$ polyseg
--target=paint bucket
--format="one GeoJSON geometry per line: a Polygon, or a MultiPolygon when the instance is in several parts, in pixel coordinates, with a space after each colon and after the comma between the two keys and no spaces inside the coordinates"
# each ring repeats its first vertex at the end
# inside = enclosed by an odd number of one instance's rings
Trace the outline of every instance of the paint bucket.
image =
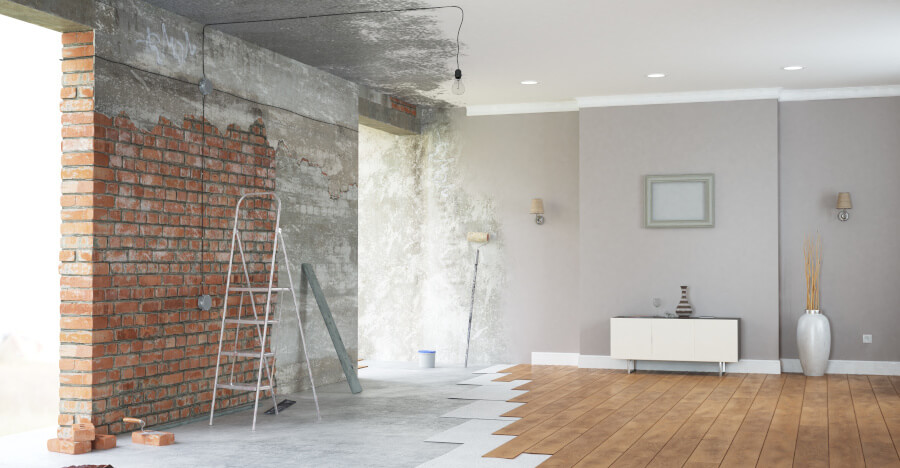
{"type": "Polygon", "coordinates": [[[435,368],[435,356],[436,352],[433,350],[418,350],[419,358],[419,368],[435,368]]]}

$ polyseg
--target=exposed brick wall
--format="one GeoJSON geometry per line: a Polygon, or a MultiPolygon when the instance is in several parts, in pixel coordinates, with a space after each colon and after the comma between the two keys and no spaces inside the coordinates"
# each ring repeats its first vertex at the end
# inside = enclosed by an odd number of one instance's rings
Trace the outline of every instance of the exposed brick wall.
{"type": "MultiPolygon", "coordinates": [[[[187,116],[179,125],[162,118],[152,131],[140,130],[124,114],[113,118],[94,111],[93,36],[91,32],[63,34],[62,142],[62,240],[60,256],[61,289],[60,432],[65,436],[72,421],[89,420],[102,432],[121,432],[123,416],[140,417],[152,425],[209,413],[231,234],[233,210],[238,198],[246,192],[275,191],[275,149],[267,145],[265,127],[260,120],[245,131],[231,125],[224,133],[207,124],[204,146],[201,119],[187,116]],[[197,295],[206,292],[215,298],[211,312],[197,309],[197,295]]],[[[254,281],[264,282],[275,215],[271,201],[253,201],[240,226],[247,233],[243,238],[254,281]]],[[[220,391],[217,409],[250,402],[250,394],[220,391]]],[[[245,360],[238,367],[235,380],[246,381],[256,379],[255,361],[245,360]]],[[[245,326],[237,339],[242,348],[254,345],[256,333],[245,326]]],[[[226,332],[226,350],[234,344],[234,327],[226,332]]]]}
{"type": "Polygon", "coordinates": [[[391,96],[390,98],[390,104],[391,108],[398,111],[403,112],[412,116],[416,116],[417,112],[417,108],[414,104],[403,101],[395,97],[391,96]]]}

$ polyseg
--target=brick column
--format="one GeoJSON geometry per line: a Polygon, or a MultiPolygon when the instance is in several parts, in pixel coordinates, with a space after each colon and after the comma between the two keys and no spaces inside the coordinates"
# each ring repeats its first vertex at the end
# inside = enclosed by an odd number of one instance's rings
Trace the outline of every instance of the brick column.
{"type": "Polygon", "coordinates": [[[108,118],[94,112],[94,60],[93,32],[63,33],[61,109],[62,115],[62,216],[60,263],[61,284],[60,359],[60,435],[66,437],[73,421],[84,420],[99,425],[101,421],[91,416],[104,409],[102,399],[111,393],[111,385],[103,385],[107,380],[106,372],[112,367],[112,359],[105,357],[107,349],[112,347],[113,334],[106,329],[108,309],[101,301],[110,285],[109,266],[99,257],[99,250],[104,247],[109,228],[106,209],[112,205],[112,198],[106,195],[106,183],[112,179],[112,172],[108,167],[109,158],[107,144],[100,139],[105,134],[102,126],[111,124],[108,118]]]}

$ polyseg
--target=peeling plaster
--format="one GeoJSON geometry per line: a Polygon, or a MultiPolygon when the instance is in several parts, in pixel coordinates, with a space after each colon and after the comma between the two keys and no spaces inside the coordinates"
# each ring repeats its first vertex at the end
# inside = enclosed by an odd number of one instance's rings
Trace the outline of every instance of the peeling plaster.
{"type": "Polygon", "coordinates": [[[466,232],[485,231],[492,233],[492,241],[482,247],[473,319],[470,363],[504,362],[508,353],[508,344],[501,315],[501,293],[506,278],[503,257],[503,238],[494,200],[468,190],[459,168],[459,158],[463,148],[451,114],[440,111],[418,136],[396,136],[362,126],[360,132],[360,263],[359,308],[360,354],[367,359],[408,361],[414,359],[417,349],[436,349],[438,363],[463,363],[476,246],[466,241],[466,232]]]}

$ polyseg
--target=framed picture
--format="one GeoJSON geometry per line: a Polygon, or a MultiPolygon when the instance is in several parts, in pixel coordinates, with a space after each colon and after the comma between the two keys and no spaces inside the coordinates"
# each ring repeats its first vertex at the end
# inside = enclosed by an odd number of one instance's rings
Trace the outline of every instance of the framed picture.
{"type": "Polygon", "coordinates": [[[689,174],[685,175],[645,175],[645,227],[654,228],[714,227],[714,174],[689,174]]]}

